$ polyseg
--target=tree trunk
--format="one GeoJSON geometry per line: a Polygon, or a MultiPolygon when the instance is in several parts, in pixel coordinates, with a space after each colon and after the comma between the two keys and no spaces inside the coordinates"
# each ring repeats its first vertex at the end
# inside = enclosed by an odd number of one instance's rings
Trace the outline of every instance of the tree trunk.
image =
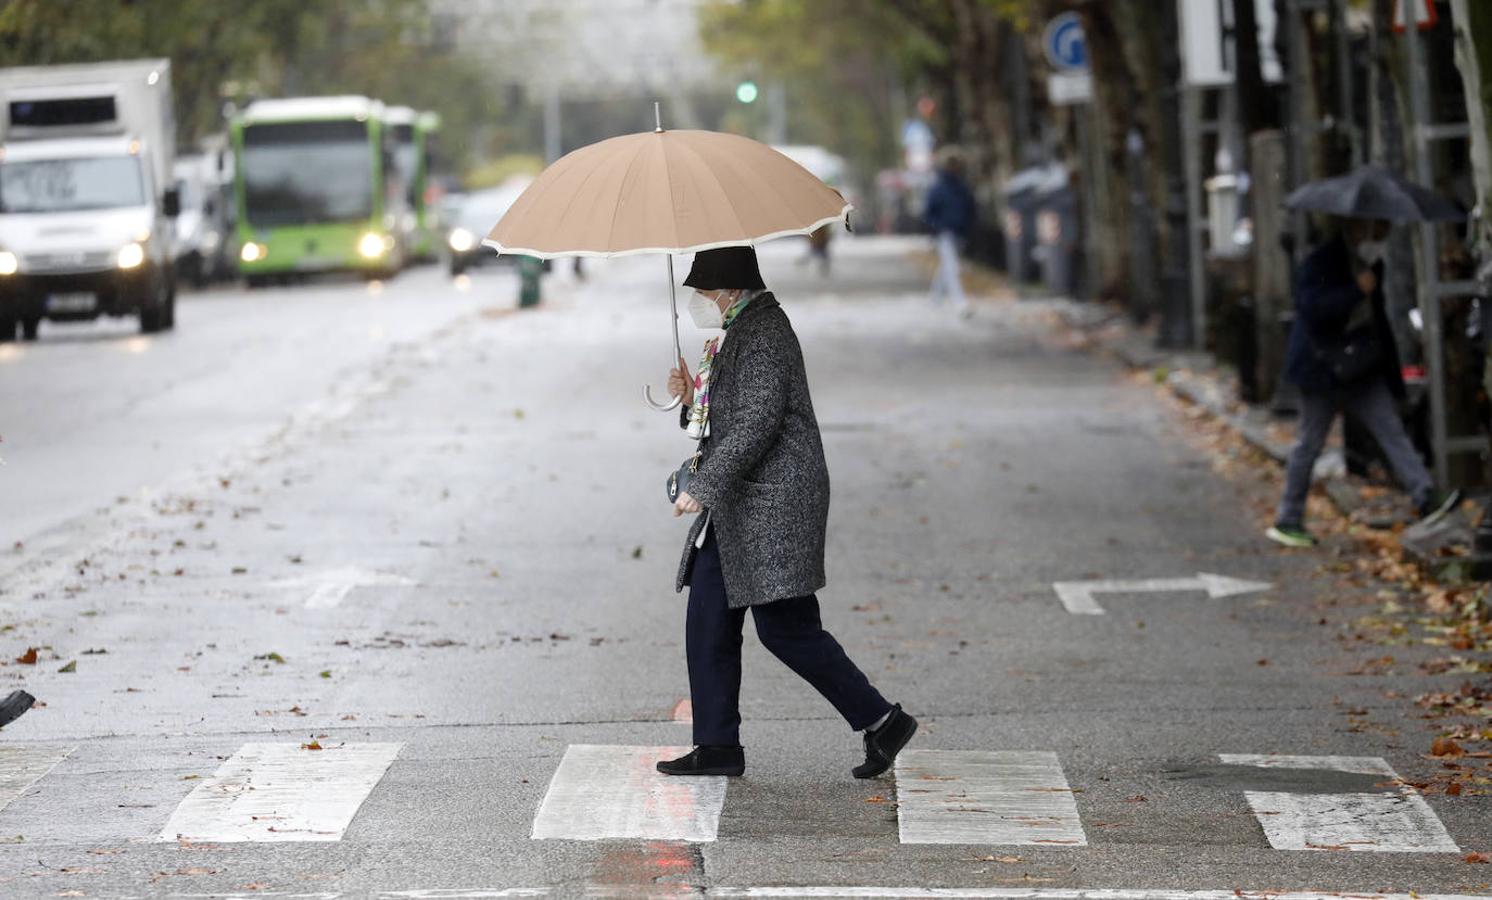
{"type": "Polygon", "coordinates": [[[1127,134],[1136,100],[1133,83],[1108,4],[1088,3],[1081,7],[1094,95],[1089,109],[1077,113],[1090,115],[1094,159],[1085,177],[1091,179],[1094,208],[1086,212],[1087,227],[1093,230],[1092,245],[1097,253],[1097,284],[1092,287],[1100,298],[1121,300],[1133,304],[1135,299],[1128,289],[1131,283],[1128,248],[1130,227],[1128,188],[1124,178],[1127,134]]]}

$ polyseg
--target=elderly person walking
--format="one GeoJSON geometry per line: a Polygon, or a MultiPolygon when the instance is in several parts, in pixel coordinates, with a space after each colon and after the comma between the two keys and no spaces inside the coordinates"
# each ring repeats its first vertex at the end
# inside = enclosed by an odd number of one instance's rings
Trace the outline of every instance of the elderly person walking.
{"type": "Polygon", "coordinates": [[[745,755],[739,739],[742,630],[749,609],[762,645],[822,694],[855,731],[864,731],[865,761],[851,771],[856,778],[872,778],[886,772],[917,729],[917,720],[883,698],[822,625],[816,591],[826,584],[824,561],[829,479],[798,340],[786,315],[763,283],[752,247],[733,247],[700,251],[684,284],[696,290],[688,309],[698,327],[724,330],[727,336],[708,341],[695,378],[682,358],[670,375],[671,393],[684,399],[680,424],[701,442],[702,458],[676,500],[674,515],[695,514],[678,572],[676,590],[690,586],[685,636],[696,748],[681,758],[658,763],[658,770],[669,775],[742,775],[745,755]]]}

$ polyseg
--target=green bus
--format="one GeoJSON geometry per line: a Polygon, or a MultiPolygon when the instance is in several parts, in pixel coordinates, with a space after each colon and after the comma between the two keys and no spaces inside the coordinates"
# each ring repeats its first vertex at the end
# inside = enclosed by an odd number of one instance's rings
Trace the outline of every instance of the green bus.
{"type": "Polygon", "coordinates": [[[400,234],[400,222],[407,218],[407,200],[394,164],[394,143],[384,122],[383,104],[362,96],[335,96],[254,101],[229,124],[235,163],[234,197],[240,270],[253,287],[273,278],[329,271],[358,271],[379,277],[389,277],[403,267],[407,247],[400,234]]]}
{"type": "Polygon", "coordinates": [[[386,107],[384,118],[393,139],[395,167],[404,189],[407,218],[400,229],[412,257],[425,261],[434,260],[441,245],[441,224],[439,220],[440,187],[434,176],[438,159],[437,147],[440,118],[435,112],[419,112],[407,106],[386,107]]]}

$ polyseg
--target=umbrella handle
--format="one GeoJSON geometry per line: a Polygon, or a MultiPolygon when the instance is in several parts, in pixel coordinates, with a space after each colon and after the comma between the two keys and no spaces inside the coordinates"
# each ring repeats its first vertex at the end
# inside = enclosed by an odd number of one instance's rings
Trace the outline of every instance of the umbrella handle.
{"type": "Polygon", "coordinates": [[[661,412],[666,412],[677,408],[682,403],[682,396],[674,396],[668,404],[661,404],[655,401],[651,394],[651,387],[648,385],[644,385],[644,397],[646,402],[654,409],[661,412]]]}

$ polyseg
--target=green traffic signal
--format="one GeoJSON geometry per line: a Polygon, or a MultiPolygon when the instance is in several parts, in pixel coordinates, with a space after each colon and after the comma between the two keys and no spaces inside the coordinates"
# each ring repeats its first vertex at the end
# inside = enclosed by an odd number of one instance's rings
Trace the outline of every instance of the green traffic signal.
{"type": "Polygon", "coordinates": [[[736,93],[736,97],[738,101],[744,104],[749,104],[755,101],[758,96],[758,86],[752,81],[748,80],[742,82],[737,86],[736,93]]]}

